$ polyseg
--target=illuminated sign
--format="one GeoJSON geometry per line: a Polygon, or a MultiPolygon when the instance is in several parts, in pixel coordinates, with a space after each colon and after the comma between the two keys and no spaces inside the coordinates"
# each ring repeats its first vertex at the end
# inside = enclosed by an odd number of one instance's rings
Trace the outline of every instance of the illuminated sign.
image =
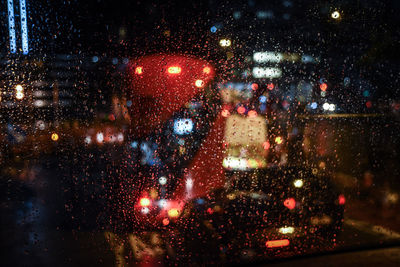
{"type": "Polygon", "coordinates": [[[10,52],[12,53],[16,53],[16,41],[15,26],[13,0],[8,0],[8,15],[9,29],[10,47],[10,52]]]}
{"type": "MultiPolygon", "coordinates": [[[[22,53],[26,56],[29,52],[29,47],[27,19],[26,2],[25,0],[20,0],[19,2],[20,12],[21,35],[22,49],[22,53]]],[[[14,4],[13,0],[7,0],[8,14],[8,19],[10,46],[10,52],[14,55],[17,51],[16,38],[15,21],[14,8],[14,4]]]]}
{"type": "Polygon", "coordinates": [[[252,74],[254,78],[278,78],[282,76],[282,71],[280,68],[270,67],[254,67],[252,71],[252,74]]]}

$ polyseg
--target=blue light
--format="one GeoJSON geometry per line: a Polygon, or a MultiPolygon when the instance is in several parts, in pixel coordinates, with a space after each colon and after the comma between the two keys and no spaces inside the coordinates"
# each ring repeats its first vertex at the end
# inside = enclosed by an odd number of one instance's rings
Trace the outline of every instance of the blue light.
{"type": "Polygon", "coordinates": [[[176,119],[174,122],[174,133],[178,135],[184,135],[188,134],[192,132],[194,127],[193,121],[190,119],[176,119]]]}
{"type": "Polygon", "coordinates": [[[12,53],[16,53],[16,41],[15,28],[14,13],[13,0],[8,0],[8,15],[9,29],[10,47],[10,52],[12,53]]]}
{"type": "Polygon", "coordinates": [[[369,91],[367,90],[366,89],[363,93],[364,98],[365,97],[369,97],[370,95],[369,91]]]}
{"type": "Polygon", "coordinates": [[[217,27],[216,26],[212,26],[210,29],[211,32],[214,33],[217,31],[217,27]]]}
{"type": "Polygon", "coordinates": [[[132,102],[133,101],[129,100],[127,102],[127,107],[131,107],[132,106],[132,102]]]}
{"type": "Polygon", "coordinates": [[[259,97],[259,99],[260,103],[266,103],[267,101],[267,97],[263,95],[259,97]]]}
{"type": "Polygon", "coordinates": [[[132,148],[137,148],[138,146],[138,142],[136,141],[134,141],[130,144],[132,148]]]}
{"type": "Polygon", "coordinates": [[[114,65],[118,64],[118,59],[117,58],[113,58],[112,61],[113,66],[114,65]]]}
{"type": "Polygon", "coordinates": [[[316,109],[318,106],[319,105],[315,102],[312,102],[310,106],[312,109],[316,109]]]}
{"type": "Polygon", "coordinates": [[[98,56],[93,56],[92,58],[92,62],[95,63],[97,63],[99,59],[98,56]]]}
{"type": "Polygon", "coordinates": [[[29,51],[28,42],[28,32],[27,21],[26,8],[26,4],[25,0],[20,0],[20,10],[21,24],[22,42],[22,50],[24,55],[27,55],[29,51]]]}

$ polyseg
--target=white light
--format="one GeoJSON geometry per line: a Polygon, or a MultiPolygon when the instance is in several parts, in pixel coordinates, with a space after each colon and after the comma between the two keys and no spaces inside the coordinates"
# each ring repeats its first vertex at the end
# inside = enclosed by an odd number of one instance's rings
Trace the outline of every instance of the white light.
{"type": "Polygon", "coordinates": [[[160,199],[158,202],[159,207],[161,208],[165,208],[167,205],[167,200],[163,199],[160,199]]]}
{"type": "Polygon", "coordinates": [[[316,109],[318,106],[319,105],[315,102],[312,102],[310,106],[312,109],[316,109]]]}
{"type": "Polygon", "coordinates": [[[10,52],[12,53],[16,53],[16,43],[15,24],[14,9],[14,5],[13,0],[8,0],[8,20],[10,44],[10,52]]]}
{"type": "Polygon", "coordinates": [[[282,61],[283,59],[283,54],[278,52],[257,52],[253,54],[253,59],[254,61],[259,63],[270,62],[275,62],[277,63],[282,61]]]}
{"type": "Polygon", "coordinates": [[[329,107],[329,111],[335,111],[336,107],[335,104],[330,104],[329,107]]]}
{"type": "Polygon", "coordinates": [[[149,208],[147,207],[143,207],[142,206],[141,211],[143,214],[148,214],[149,212],[149,208]]]}
{"type": "Polygon", "coordinates": [[[22,85],[18,84],[17,86],[16,84],[15,90],[18,92],[23,92],[24,89],[23,89],[22,85]]]}
{"type": "Polygon", "coordinates": [[[323,107],[324,110],[329,110],[330,106],[330,104],[328,103],[324,103],[322,107],[323,107]]]}
{"type": "Polygon", "coordinates": [[[223,167],[225,168],[232,169],[245,170],[249,168],[248,165],[247,159],[238,157],[227,157],[223,159],[223,167]]]}
{"type": "Polygon", "coordinates": [[[40,130],[44,130],[46,126],[44,121],[40,120],[36,122],[36,127],[40,130]]]}
{"type": "Polygon", "coordinates": [[[118,133],[117,138],[118,142],[120,142],[120,143],[124,141],[124,135],[122,133],[118,133]]]}
{"type": "Polygon", "coordinates": [[[28,32],[27,21],[26,8],[26,4],[25,0],[20,0],[20,9],[21,27],[22,46],[23,55],[27,55],[29,51],[28,44],[28,32]]]}
{"type": "Polygon", "coordinates": [[[17,92],[15,98],[16,96],[16,99],[20,100],[24,98],[24,93],[22,92],[17,92]]]}
{"type": "Polygon", "coordinates": [[[176,119],[174,122],[174,133],[180,135],[184,135],[188,134],[192,132],[194,127],[193,121],[190,119],[176,119]]]}
{"type": "Polygon", "coordinates": [[[303,185],[303,180],[299,179],[298,179],[293,182],[293,183],[296,188],[301,188],[303,185]]]}
{"type": "Polygon", "coordinates": [[[42,107],[48,104],[44,101],[42,100],[35,100],[33,103],[34,106],[37,107],[42,107]]]}
{"type": "Polygon", "coordinates": [[[189,177],[186,181],[186,190],[191,190],[193,187],[193,180],[190,178],[189,177]]]}
{"type": "Polygon", "coordinates": [[[253,77],[258,78],[276,78],[281,77],[282,73],[282,70],[278,68],[269,67],[265,68],[258,67],[254,67],[252,71],[253,77]]]}
{"type": "Polygon", "coordinates": [[[165,176],[161,176],[159,179],[159,183],[162,185],[165,185],[167,182],[167,178],[165,176]]]}
{"type": "Polygon", "coordinates": [[[86,136],[84,140],[85,144],[90,144],[91,142],[92,141],[90,136],[86,136]]]}
{"type": "Polygon", "coordinates": [[[229,47],[231,44],[231,40],[227,39],[221,39],[219,42],[220,46],[223,47],[229,47]]]}
{"type": "Polygon", "coordinates": [[[283,234],[292,234],[294,231],[294,227],[281,227],[280,229],[279,227],[279,232],[283,234]]]}
{"type": "Polygon", "coordinates": [[[96,139],[98,143],[102,143],[104,140],[104,136],[102,132],[100,132],[96,134],[96,139]]]}
{"type": "Polygon", "coordinates": [[[331,17],[334,19],[339,19],[340,17],[340,13],[338,11],[334,11],[333,13],[332,11],[331,17]]]}

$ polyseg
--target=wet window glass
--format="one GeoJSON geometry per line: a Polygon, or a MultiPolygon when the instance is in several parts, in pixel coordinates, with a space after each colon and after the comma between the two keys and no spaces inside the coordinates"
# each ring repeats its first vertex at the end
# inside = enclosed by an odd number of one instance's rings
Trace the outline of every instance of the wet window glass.
{"type": "Polygon", "coordinates": [[[85,1],[5,0],[0,3],[0,225],[3,266],[136,266],[265,264],[278,262],[282,264],[349,265],[393,264],[400,262],[398,247],[400,240],[400,162],[399,21],[400,4],[396,1],[259,0],[229,1],[125,1],[93,0],[85,1]]]}

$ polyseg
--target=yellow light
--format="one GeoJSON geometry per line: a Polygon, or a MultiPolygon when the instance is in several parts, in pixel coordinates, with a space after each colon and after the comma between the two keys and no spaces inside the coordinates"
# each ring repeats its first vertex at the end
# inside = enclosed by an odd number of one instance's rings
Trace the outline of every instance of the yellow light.
{"type": "Polygon", "coordinates": [[[139,66],[140,67],[136,67],[135,72],[135,74],[141,75],[143,72],[143,67],[139,66]]]}
{"type": "Polygon", "coordinates": [[[223,47],[229,47],[231,44],[231,40],[227,39],[221,39],[219,42],[220,46],[223,47]]]}
{"type": "Polygon", "coordinates": [[[15,90],[18,92],[22,92],[24,90],[22,86],[23,85],[18,84],[17,86],[16,84],[15,90]]]}
{"type": "Polygon", "coordinates": [[[178,217],[179,215],[179,210],[175,208],[171,208],[173,209],[168,210],[168,216],[171,217],[178,217]]]}
{"type": "Polygon", "coordinates": [[[203,73],[208,74],[212,73],[211,72],[211,68],[209,67],[204,67],[203,69],[203,73]]]}
{"type": "Polygon", "coordinates": [[[292,234],[294,231],[294,227],[281,227],[280,229],[279,227],[279,232],[282,234],[292,234]]]}
{"type": "Polygon", "coordinates": [[[18,92],[20,91],[17,92],[15,98],[16,96],[16,99],[20,100],[24,98],[24,93],[22,92],[18,92]]]}
{"type": "Polygon", "coordinates": [[[142,197],[144,198],[141,198],[139,202],[140,206],[145,207],[149,206],[150,204],[150,199],[146,197],[142,197]]]}
{"type": "Polygon", "coordinates": [[[283,142],[283,138],[278,136],[278,137],[275,138],[275,143],[280,144],[284,143],[283,142]]]}
{"type": "Polygon", "coordinates": [[[170,67],[169,67],[167,71],[168,71],[169,74],[177,74],[181,73],[181,68],[178,66],[172,66],[170,67]]]}
{"type": "Polygon", "coordinates": [[[301,188],[303,185],[303,181],[300,179],[298,179],[293,182],[293,183],[296,188],[301,188]]]}
{"type": "Polygon", "coordinates": [[[204,81],[202,80],[196,80],[195,82],[195,86],[199,88],[202,88],[204,85],[204,81]]]}
{"type": "Polygon", "coordinates": [[[53,133],[51,134],[51,138],[53,141],[57,141],[59,138],[58,134],[57,133],[53,133]]]}
{"type": "Polygon", "coordinates": [[[340,13],[337,11],[335,11],[331,13],[331,17],[334,19],[339,19],[340,17],[340,13]]]}

